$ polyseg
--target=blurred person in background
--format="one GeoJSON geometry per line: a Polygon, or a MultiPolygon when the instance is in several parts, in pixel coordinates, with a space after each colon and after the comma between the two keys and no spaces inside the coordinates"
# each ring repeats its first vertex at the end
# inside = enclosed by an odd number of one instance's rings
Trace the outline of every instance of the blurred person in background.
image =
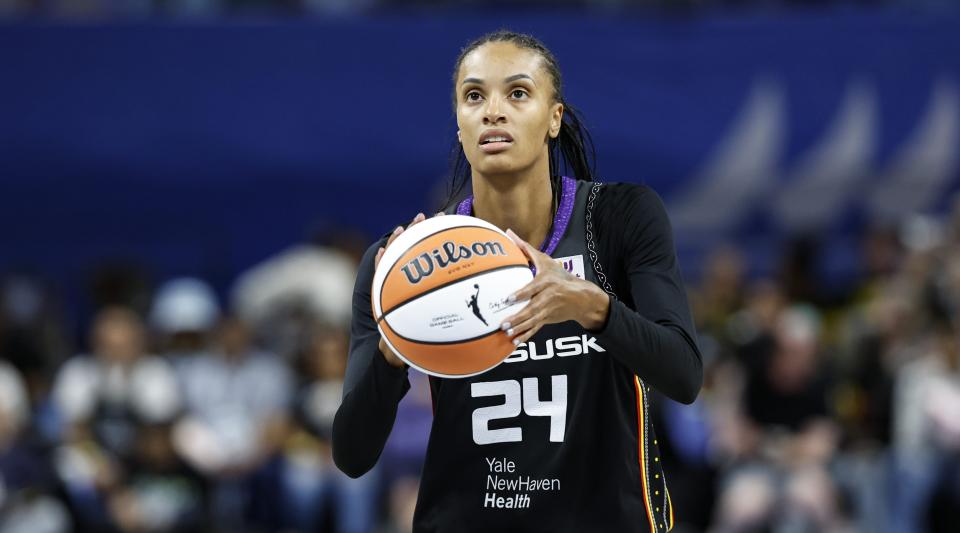
{"type": "Polygon", "coordinates": [[[220,318],[221,311],[216,295],[207,282],[196,278],[174,278],[160,286],[154,297],[149,316],[149,323],[157,350],[175,365],[182,382],[184,378],[181,373],[189,371],[189,363],[196,357],[204,353],[210,348],[215,328],[220,318]]]}
{"type": "Polygon", "coordinates": [[[179,373],[185,406],[185,414],[174,430],[175,449],[189,464],[211,480],[210,503],[213,523],[222,531],[243,531],[249,514],[253,512],[251,487],[253,476],[278,450],[286,431],[293,391],[292,376],[284,361],[274,353],[260,351],[252,344],[250,328],[239,318],[227,315],[218,325],[215,344],[210,351],[194,356],[179,373]]]}
{"type": "Polygon", "coordinates": [[[30,402],[25,385],[17,369],[0,359],[0,533],[59,533],[70,529],[70,518],[65,506],[55,497],[57,486],[46,451],[30,434],[30,402]]]}
{"type": "Polygon", "coordinates": [[[819,316],[812,308],[795,306],[780,311],[770,341],[756,346],[756,352],[746,359],[743,394],[745,440],[740,444],[738,465],[727,470],[723,477],[714,530],[720,532],[772,528],[785,531],[846,531],[850,529],[840,495],[829,471],[838,442],[838,430],[831,420],[829,371],[821,359],[821,334],[819,316]]]}
{"type": "Polygon", "coordinates": [[[256,503],[261,521],[273,528],[294,531],[330,531],[353,533],[372,531],[376,523],[380,485],[379,469],[352,480],[334,466],[330,444],[334,416],[340,404],[349,338],[344,328],[314,321],[303,342],[297,361],[299,383],[294,399],[293,416],[279,452],[259,477],[256,503]]]}
{"type": "Polygon", "coordinates": [[[738,249],[730,245],[726,245],[717,248],[709,254],[701,281],[695,288],[691,287],[691,302],[698,324],[698,331],[709,334],[721,342],[726,336],[724,331],[728,317],[742,307],[745,287],[745,261],[738,249]]]}
{"type": "Polygon", "coordinates": [[[34,275],[22,273],[13,273],[0,277],[0,360],[8,361],[19,373],[25,382],[30,404],[40,410],[37,430],[50,437],[56,433],[56,424],[51,415],[48,397],[51,384],[51,376],[68,352],[64,321],[59,305],[52,290],[43,280],[34,275]]]}
{"type": "Polygon", "coordinates": [[[200,474],[176,454],[173,444],[173,422],[145,423],[138,427],[133,451],[123,465],[122,480],[114,490],[109,502],[110,512],[118,529],[125,532],[196,532],[209,531],[211,526],[207,515],[208,483],[200,474]]]}
{"type": "Polygon", "coordinates": [[[180,397],[173,368],[164,359],[146,354],[144,327],[139,317],[127,308],[110,307],[99,311],[93,323],[91,336],[91,353],[70,358],[58,372],[52,393],[53,402],[62,422],[61,432],[63,445],[56,450],[54,465],[63,483],[78,527],[95,530],[125,529],[115,498],[124,491],[126,467],[134,458],[141,433],[151,426],[171,423],[181,411],[180,397]]]}
{"type": "Polygon", "coordinates": [[[956,525],[960,507],[960,330],[953,315],[934,317],[928,340],[923,346],[923,354],[901,368],[895,380],[893,421],[894,475],[892,481],[892,517],[895,530],[908,533],[924,531],[951,531],[956,525]]]}
{"type": "MultiPolygon", "coordinates": [[[[739,410],[739,393],[734,376],[739,370],[735,356],[737,342],[744,342],[733,334],[732,319],[743,308],[747,295],[746,262],[740,250],[732,244],[722,244],[709,253],[704,271],[698,283],[690,286],[689,294],[704,363],[704,386],[699,399],[689,407],[662,397],[653,403],[656,423],[665,429],[661,443],[661,455],[665,468],[669,468],[674,489],[672,494],[677,506],[685,510],[678,525],[679,529],[695,527],[702,531],[707,528],[712,515],[717,471],[714,456],[717,437],[713,421],[715,416],[733,417],[739,410]]],[[[745,329],[756,328],[754,315],[750,314],[739,318],[745,329]]],[[[742,331],[740,335],[752,335],[758,333],[742,331]]],[[[720,426],[732,427],[732,423],[720,426]]]]}
{"type": "Polygon", "coordinates": [[[781,287],[770,279],[759,279],[751,284],[745,291],[743,307],[729,316],[718,338],[723,339],[718,345],[718,356],[709,369],[710,415],[712,421],[713,445],[720,460],[738,463],[751,455],[756,447],[759,436],[756,425],[751,421],[744,406],[748,369],[757,367],[758,362],[771,348],[776,332],[778,320],[789,304],[781,287]]]}
{"type": "Polygon", "coordinates": [[[357,273],[356,241],[360,239],[354,231],[339,228],[326,232],[317,231],[308,242],[291,247],[243,272],[237,279],[231,290],[231,296],[237,315],[249,324],[268,348],[287,358],[292,359],[302,338],[307,335],[315,319],[344,328],[349,324],[352,298],[352,285],[357,273]]]}

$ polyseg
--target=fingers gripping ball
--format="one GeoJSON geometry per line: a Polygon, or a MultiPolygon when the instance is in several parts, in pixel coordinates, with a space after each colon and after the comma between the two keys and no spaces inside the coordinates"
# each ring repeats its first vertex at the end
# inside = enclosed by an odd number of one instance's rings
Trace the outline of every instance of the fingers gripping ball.
{"type": "Polygon", "coordinates": [[[520,310],[527,302],[508,303],[507,298],[534,278],[527,259],[519,247],[503,232],[488,222],[469,216],[451,215],[429,219],[413,226],[399,236],[386,250],[374,275],[372,291],[373,314],[384,340],[396,354],[412,367],[437,377],[467,377],[487,371],[502,362],[515,348],[508,336],[497,327],[502,320],[520,310]]]}

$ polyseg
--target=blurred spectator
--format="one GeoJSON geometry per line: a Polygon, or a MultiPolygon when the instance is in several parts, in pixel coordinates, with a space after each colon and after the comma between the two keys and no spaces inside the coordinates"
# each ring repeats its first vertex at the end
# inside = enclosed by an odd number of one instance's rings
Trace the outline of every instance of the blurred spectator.
{"type": "Polygon", "coordinates": [[[960,472],[960,336],[956,327],[946,319],[937,323],[934,335],[925,355],[905,365],[896,378],[894,412],[895,491],[893,501],[893,517],[897,532],[931,531],[926,515],[937,490],[944,491],[954,510],[960,506],[960,493],[958,483],[960,472]]]}
{"type": "Polygon", "coordinates": [[[110,511],[119,529],[123,531],[177,532],[204,531],[209,530],[206,513],[206,483],[202,476],[177,456],[172,445],[172,425],[168,423],[142,424],[137,431],[134,453],[124,465],[122,482],[118,483],[109,500],[110,511]]]}
{"type": "Polygon", "coordinates": [[[4,361],[0,361],[0,449],[6,449],[16,437],[29,418],[30,408],[25,386],[17,370],[4,361]]]}
{"type": "Polygon", "coordinates": [[[357,479],[351,479],[336,468],[332,459],[330,444],[333,420],[341,399],[349,337],[344,329],[315,322],[304,344],[298,360],[301,380],[296,397],[293,420],[281,451],[261,479],[264,494],[259,504],[274,511],[265,521],[273,527],[305,531],[365,532],[373,530],[376,522],[379,487],[379,468],[357,479]]]}
{"type": "Polygon", "coordinates": [[[101,444],[113,453],[124,454],[131,450],[133,442],[131,427],[141,420],[152,423],[170,421],[180,411],[180,401],[175,376],[167,361],[145,354],[145,340],[142,322],[133,312],[122,308],[109,308],[100,312],[95,320],[91,337],[92,352],[90,356],[77,356],[66,362],[58,374],[52,394],[57,408],[62,417],[68,438],[85,438],[89,429],[101,444]]]}
{"type": "Polygon", "coordinates": [[[723,246],[715,250],[708,256],[702,278],[695,291],[693,297],[699,330],[717,337],[725,337],[723,330],[730,315],[741,307],[743,297],[745,269],[744,260],[739,251],[731,246],[723,246]]]}
{"type": "Polygon", "coordinates": [[[49,375],[60,361],[66,348],[63,320],[52,292],[42,281],[33,276],[24,274],[13,274],[0,278],[0,360],[9,361],[19,372],[25,381],[31,402],[40,402],[49,387],[49,375]]]}
{"type": "Polygon", "coordinates": [[[219,325],[216,346],[209,352],[197,356],[187,362],[180,373],[187,413],[174,430],[174,440],[177,452],[192,466],[213,480],[211,502],[214,523],[225,530],[241,531],[246,509],[250,508],[250,476],[277,451],[286,428],[291,400],[292,380],[284,361],[274,354],[259,351],[252,346],[249,327],[237,317],[226,317],[219,325]]]}
{"type": "Polygon", "coordinates": [[[91,336],[92,355],[77,356],[67,361],[58,373],[52,393],[54,405],[62,420],[63,445],[55,453],[55,466],[65,488],[79,526],[92,529],[123,527],[110,502],[117,490],[121,489],[125,464],[133,457],[138,436],[144,425],[170,423],[180,411],[180,401],[173,368],[163,359],[146,354],[143,325],[138,316],[128,309],[113,307],[102,310],[95,319],[91,336]]]}
{"type": "Polygon", "coordinates": [[[790,531],[843,531],[847,526],[836,487],[829,474],[828,467],[838,443],[837,429],[830,420],[830,412],[827,405],[830,390],[825,366],[820,359],[821,337],[819,318],[811,308],[793,307],[778,314],[770,342],[761,344],[759,351],[747,359],[744,404],[748,433],[754,435],[741,450],[746,453],[740,466],[729,471],[725,478],[717,510],[717,531],[736,531],[768,527],[790,531]]]}
{"type": "Polygon", "coordinates": [[[769,427],[782,427],[794,432],[814,420],[828,416],[827,403],[828,384],[820,358],[820,329],[819,318],[813,309],[795,307],[786,310],[779,316],[772,344],[767,345],[769,352],[757,354],[747,370],[745,401],[748,416],[757,424],[769,427]]]}
{"type": "Polygon", "coordinates": [[[158,290],[154,299],[149,318],[150,325],[161,353],[172,361],[179,371],[183,365],[195,356],[207,350],[210,344],[213,331],[220,317],[220,309],[215,293],[206,282],[195,278],[177,278],[164,283],[158,290]]]}
{"type": "Polygon", "coordinates": [[[239,316],[253,326],[273,349],[282,355],[291,356],[295,353],[297,344],[309,328],[312,321],[318,319],[326,323],[346,327],[351,317],[353,288],[357,265],[356,259],[339,247],[328,246],[315,239],[312,243],[295,246],[253,267],[239,276],[232,290],[232,300],[239,316]]]}
{"type": "Polygon", "coordinates": [[[17,370],[0,359],[0,533],[55,533],[66,530],[69,526],[69,517],[65,508],[59,501],[52,497],[54,486],[45,456],[35,443],[31,442],[25,431],[30,421],[30,405],[25,386],[17,370]]]}

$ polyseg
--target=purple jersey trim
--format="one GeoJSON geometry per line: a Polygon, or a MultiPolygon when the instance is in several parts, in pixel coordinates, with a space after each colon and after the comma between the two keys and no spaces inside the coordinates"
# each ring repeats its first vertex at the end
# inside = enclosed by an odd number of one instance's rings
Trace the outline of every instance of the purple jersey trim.
{"type": "MultiPolygon", "coordinates": [[[[566,230],[573,212],[576,194],[576,180],[564,175],[561,179],[561,193],[560,204],[553,222],[553,231],[538,248],[545,254],[552,255],[566,230]]],[[[473,216],[473,196],[470,195],[458,204],[456,214],[469,216],[473,216]]]]}

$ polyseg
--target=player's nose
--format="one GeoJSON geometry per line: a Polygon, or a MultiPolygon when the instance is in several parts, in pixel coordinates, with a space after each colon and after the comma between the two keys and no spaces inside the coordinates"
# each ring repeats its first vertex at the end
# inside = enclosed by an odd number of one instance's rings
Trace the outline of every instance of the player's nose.
{"type": "Polygon", "coordinates": [[[494,124],[506,121],[506,117],[503,112],[503,108],[501,98],[494,95],[487,99],[486,105],[484,109],[484,124],[494,124]]]}

